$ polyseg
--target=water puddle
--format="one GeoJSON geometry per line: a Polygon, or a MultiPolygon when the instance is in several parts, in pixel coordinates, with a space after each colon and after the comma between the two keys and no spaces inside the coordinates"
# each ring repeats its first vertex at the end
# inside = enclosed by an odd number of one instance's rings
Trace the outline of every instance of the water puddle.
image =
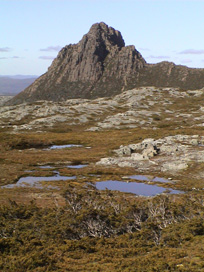
{"type": "Polygon", "coordinates": [[[143,183],[134,182],[130,182],[128,183],[120,181],[112,180],[106,180],[108,181],[104,181],[96,182],[95,185],[98,190],[103,190],[107,189],[110,190],[114,190],[122,192],[131,193],[142,196],[153,196],[164,193],[173,194],[179,194],[184,193],[184,192],[177,190],[169,189],[155,185],[151,185],[143,183]]]}
{"type": "MultiPolygon", "coordinates": [[[[32,176],[24,177],[20,178],[16,184],[10,184],[3,186],[0,187],[3,188],[9,188],[22,187],[26,187],[28,186],[43,189],[44,187],[39,183],[45,181],[65,181],[69,180],[76,179],[76,176],[70,176],[72,177],[66,176],[62,176],[58,173],[60,172],[54,172],[55,174],[55,176],[45,177],[36,177],[32,176]]],[[[49,185],[47,188],[55,188],[53,189],[59,188],[54,186],[49,185]]]]}
{"type": "MultiPolygon", "coordinates": [[[[64,167],[72,169],[80,169],[88,166],[88,164],[77,164],[79,165],[75,164],[77,165],[72,164],[74,165],[70,165],[64,166],[62,165],[60,166],[61,168],[64,167]]],[[[51,169],[56,168],[54,166],[46,165],[41,165],[43,166],[38,166],[39,168],[44,169],[51,169]]],[[[28,172],[27,170],[26,172],[28,172]]]]}
{"type": "Polygon", "coordinates": [[[59,149],[69,148],[76,147],[82,147],[83,145],[68,144],[66,145],[53,145],[48,148],[48,150],[59,149]]]}
{"type": "Polygon", "coordinates": [[[158,177],[156,177],[152,178],[152,179],[146,176],[142,175],[131,175],[133,176],[129,176],[128,178],[137,180],[142,181],[155,182],[168,183],[172,183],[172,181],[170,181],[170,180],[158,177]]]}
{"type": "Polygon", "coordinates": [[[39,168],[44,169],[50,169],[55,168],[49,165],[42,165],[44,166],[39,166],[39,168]]]}
{"type": "Polygon", "coordinates": [[[77,165],[70,165],[66,166],[67,168],[74,169],[81,169],[88,166],[87,164],[81,164],[77,165]]]}

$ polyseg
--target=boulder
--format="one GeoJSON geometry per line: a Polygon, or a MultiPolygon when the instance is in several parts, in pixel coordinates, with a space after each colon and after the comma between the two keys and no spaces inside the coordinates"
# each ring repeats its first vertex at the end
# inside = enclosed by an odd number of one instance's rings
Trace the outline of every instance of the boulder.
{"type": "Polygon", "coordinates": [[[188,168],[188,164],[185,162],[175,161],[173,162],[168,162],[163,164],[161,169],[162,171],[166,171],[171,172],[169,171],[175,172],[187,169],[188,168]]]}
{"type": "Polygon", "coordinates": [[[147,145],[144,149],[142,153],[142,155],[145,159],[149,159],[155,156],[159,153],[159,150],[156,145],[151,144],[147,144],[147,145]]]}

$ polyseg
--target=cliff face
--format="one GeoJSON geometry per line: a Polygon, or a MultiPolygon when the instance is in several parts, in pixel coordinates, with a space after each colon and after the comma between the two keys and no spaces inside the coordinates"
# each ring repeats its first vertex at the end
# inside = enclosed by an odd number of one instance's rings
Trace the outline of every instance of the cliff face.
{"type": "Polygon", "coordinates": [[[26,102],[33,102],[39,100],[47,100],[56,101],[65,100],[71,98],[93,98],[107,96],[111,96],[120,93],[125,90],[139,86],[147,86],[152,85],[162,87],[170,86],[175,87],[179,87],[191,89],[204,87],[204,69],[192,69],[181,66],[177,66],[171,63],[165,62],[153,65],[148,64],[134,46],[126,46],[120,32],[108,26],[104,23],[97,23],[92,26],[90,30],[81,40],[78,44],[71,44],[63,48],[59,53],[57,57],[53,62],[46,73],[39,78],[31,85],[7,103],[11,105],[26,102]]]}
{"type": "Polygon", "coordinates": [[[92,26],[88,34],[84,35],[82,39],[78,44],[74,45],[70,45],[63,48],[60,52],[58,56],[53,63],[48,72],[53,75],[58,75],[57,82],[59,84],[63,81],[63,77],[67,82],[76,82],[80,81],[85,82],[94,82],[98,80],[102,75],[105,67],[104,66],[105,61],[108,55],[114,56],[125,46],[124,41],[120,33],[109,27],[103,23],[99,23],[92,26]]]}

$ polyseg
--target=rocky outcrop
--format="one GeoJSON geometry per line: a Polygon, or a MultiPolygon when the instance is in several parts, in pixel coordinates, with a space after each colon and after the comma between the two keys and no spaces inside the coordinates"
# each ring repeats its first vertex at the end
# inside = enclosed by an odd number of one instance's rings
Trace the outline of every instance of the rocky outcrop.
{"type": "Polygon", "coordinates": [[[186,170],[191,162],[195,161],[198,163],[204,163],[204,148],[203,150],[204,137],[196,135],[176,135],[162,138],[157,140],[151,139],[146,139],[139,143],[135,144],[131,144],[127,146],[119,146],[121,147],[114,152],[118,155],[114,157],[102,158],[96,165],[101,165],[110,166],[117,165],[120,167],[134,167],[135,169],[147,171],[161,171],[170,173],[174,173],[186,170]]]}
{"type": "Polygon", "coordinates": [[[156,64],[148,64],[134,46],[126,46],[120,32],[108,26],[104,23],[98,23],[93,25],[88,33],[76,44],[70,44],[62,49],[46,73],[39,78],[31,85],[22,92],[8,102],[7,105],[19,104],[25,102],[32,102],[40,100],[61,101],[73,98],[84,98],[91,99],[99,97],[109,97],[120,93],[127,90],[142,86],[171,87],[179,87],[185,89],[201,89],[204,85],[204,69],[191,69],[184,66],[178,66],[173,63],[163,62],[156,64]]]}

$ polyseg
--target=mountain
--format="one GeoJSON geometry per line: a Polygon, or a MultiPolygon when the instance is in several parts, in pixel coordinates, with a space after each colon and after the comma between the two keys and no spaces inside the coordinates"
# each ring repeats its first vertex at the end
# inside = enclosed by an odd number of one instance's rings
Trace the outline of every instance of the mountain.
{"type": "Polygon", "coordinates": [[[40,77],[30,86],[7,103],[11,105],[26,102],[31,102],[39,100],[44,100],[59,101],[74,98],[92,98],[110,96],[118,94],[125,90],[141,86],[172,87],[179,87],[185,89],[196,89],[204,87],[204,69],[194,69],[183,66],[179,66],[169,62],[163,62],[156,64],[148,64],[142,56],[133,45],[125,47],[125,43],[120,32],[102,22],[93,25],[87,34],[85,34],[79,43],[66,46],[59,52],[57,57],[52,63],[47,72],[40,77]]]}
{"type": "Polygon", "coordinates": [[[28,76],[24,76],[19,75],[15,76],[0,76],[0,95],[15,95],[23,90],[31,84],[36,80],[37,76],[32,76],[34,77],[28,76]]]}

